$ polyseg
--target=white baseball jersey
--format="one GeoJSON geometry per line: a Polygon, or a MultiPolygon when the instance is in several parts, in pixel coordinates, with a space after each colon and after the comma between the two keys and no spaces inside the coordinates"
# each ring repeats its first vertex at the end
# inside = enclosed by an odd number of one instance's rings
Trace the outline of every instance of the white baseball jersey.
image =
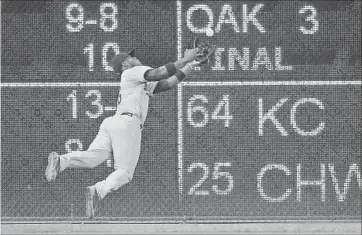
{"type": "Polygon", "coordinates": [[[129,112],[135,114],[143,124],[147,116],[149,101],[149,96],[153,96],[154,90],[158,82],[150,82],[144,79],[144,75],[147,71],[154,68],[147,66],[136,66],[123,72],[121,76],[121,81],[119,94],[117,104],[117,108],[116,115],[120,115],[125,112],[129,112]]]}

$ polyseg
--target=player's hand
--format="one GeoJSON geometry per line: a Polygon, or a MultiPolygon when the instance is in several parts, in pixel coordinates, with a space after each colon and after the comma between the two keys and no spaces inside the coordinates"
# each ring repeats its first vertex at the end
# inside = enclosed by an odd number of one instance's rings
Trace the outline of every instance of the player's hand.
{"type": "Polygon", "coordinates": [[[184,58],[187,62],[191,62],[195,60],[196,57],[200,55],[199,53],[199,49],[197,48],[193,48],[195,49],[186,49],[184,53],[184,58]]]}
{"type": "Polygon", "coordinates": [[[200,66],[201,62],[196,60],[194,60],[188,63],[191,67],[192,69],[196,67],[200,66]]]}

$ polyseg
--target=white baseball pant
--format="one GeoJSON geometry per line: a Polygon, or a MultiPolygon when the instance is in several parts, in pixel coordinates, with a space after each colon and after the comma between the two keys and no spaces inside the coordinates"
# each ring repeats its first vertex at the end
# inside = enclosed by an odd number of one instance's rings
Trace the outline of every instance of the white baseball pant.
{"type": "Polygon", "coordinates": [[[76,151],[60,156],[60,172],[68,168],[92,168],[99,165],[108,159],[113,155],[115,171],[112,173],[104,180],[95,184],[100,199],[104,198],[106,194],[117,189],[126,184],[132,179],[135,169],[139,159],[140,151],[142,125],[140,119],[134,115],[132,117],[128,115],[115,116],[117,115],[107,118],[103,121],[99,129],[97,136],[89,147],[87,151],[76,151]]]}

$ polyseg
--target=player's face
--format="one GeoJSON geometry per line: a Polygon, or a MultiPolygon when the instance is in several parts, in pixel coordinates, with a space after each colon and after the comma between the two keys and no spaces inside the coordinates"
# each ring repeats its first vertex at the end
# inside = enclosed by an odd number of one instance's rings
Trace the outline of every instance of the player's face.
{"type": "Polygon", "coordinates": [[[138,58],[136,57],[128,56],[124,62],[122,64],[122,70],[124,71],[135,66],[139,66],[143,64],[138,60],[138,58]]]}

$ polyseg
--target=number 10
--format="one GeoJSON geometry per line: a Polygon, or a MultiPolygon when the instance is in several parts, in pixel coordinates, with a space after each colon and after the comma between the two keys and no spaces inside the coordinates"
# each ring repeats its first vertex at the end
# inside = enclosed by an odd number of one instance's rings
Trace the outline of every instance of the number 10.
{"type": "MultiPolygon", "coordinates": [[[[121,52],[117,43],[107,43],[103,46],[102,51],[102,66],[105,70],[106,71],[113,71],[113,69],[108,63],[107,52],[111,49],[113,50],[114,54],[118,54],[121,52]]],[[[87,54],[88,52],[88,67],[89,71],[93,71],[94,69],[94,45],[93,43],[89,43],[84,49],[84,54],[87,54]]]]}

